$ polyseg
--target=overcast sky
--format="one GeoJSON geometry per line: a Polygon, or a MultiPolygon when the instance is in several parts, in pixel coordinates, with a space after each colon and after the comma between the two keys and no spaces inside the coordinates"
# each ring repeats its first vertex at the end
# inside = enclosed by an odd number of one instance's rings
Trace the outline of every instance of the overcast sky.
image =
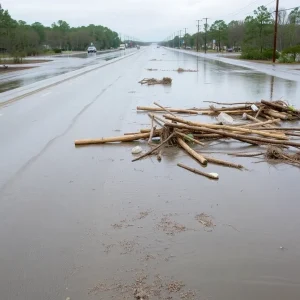
{"type": "MultiPolygon", "coordinates": [[[[187,32],[192,33],[196,32],[196,19],[201,19],[205,17],[209,17],[208,23],[212,23],[217,19],[224,19],[227,23],[233,19],[239,20],[252,13],[254,9],[261,5],[267,5],[270,9],[275,8],[275,1],[267,0],[84,0],[0,0],[4,9],[8,9],[13,18],[19,20],[23,20],[30,24],[37,21],[49,26],[55,21],[61,19],[66,21],[72,26],[76,26],[92,24],[102,25],[106,26],[123,35],[130,35],[145,41],[159,41],[164,39],[173,33],[183,28],[188,27],[187,32]]],[[[285,8],[289,8],[300,5],[299,0],[280,0],[280,7],[285,8]]]]}

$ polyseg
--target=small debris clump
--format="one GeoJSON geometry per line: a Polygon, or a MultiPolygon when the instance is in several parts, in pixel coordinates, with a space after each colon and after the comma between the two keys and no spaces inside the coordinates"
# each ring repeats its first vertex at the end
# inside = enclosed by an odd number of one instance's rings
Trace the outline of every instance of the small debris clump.
{"type": "Polygon", "coordinates": [[[172,83],[172,78],[168,77],[163,77],[163,79],[159,80],[161,79],[149,78],[145,78],[142,80],[138,82],[142,84],[153,85],[159,84],[166,85],[171,85],[172,83]]]}
{"type": "Polygon", "coordinates": [[[183,225],[171,220],[167,217],[163,217],[158,225],[159,228],[163,230],[166,234],[170,235],[174,235],[175,233],[179,233],[187,230],[186,226],[183,225]]]}
{"type": "Polygon", "coordinates": [[[198,222],[202,224],[205,228],[214,228],[215,226],[215,225],[212,220],[210,216],[205,214],[206,213],[202,213],[200,214],[195,217],[198,222]]]}

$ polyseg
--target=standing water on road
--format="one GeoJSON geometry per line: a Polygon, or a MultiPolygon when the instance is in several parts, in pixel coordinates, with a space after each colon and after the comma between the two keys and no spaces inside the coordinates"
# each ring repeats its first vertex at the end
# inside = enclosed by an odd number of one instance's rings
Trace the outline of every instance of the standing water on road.
{"type": "MultiPolygon", "coordinates": [[[[279,300],[300,298],[300,269],[299,168],[284,164],[271,164],[256,158],[228,157],[227,152],[255,152],[256,148],[229,140],[224,142],[214,141],[208,149],[215,157],[244,165],[246,169],[242,171],[211,164],[204,169],[177,148],[165,148],[161,163],[155,157],[133,162],[132,148],[140,145],[146,152],[150,146],[141,142],[74,147],[74,139],[109,137],[148,128],[151,121],[146,113],[136,112],[136,106],[152,106],[155,100],[165,107],[188,108],[209,106],[204,101],[239,102],[282,99],[299,109],[300,84],[243,68],[151,46],[132,56],[75,79],[50,88],[45,92],[34,94],[1,109],[0,123],[1,153],[0,195],[1,201],[0,215],[1,263],[0,287],[2,299],[136,299],[145,292],[152,299],[279,300]],[[219,181],[212,181],[177,167],[178,161],[208,172],[217,172],[220,176],[219,181]],[[137,82],[144,78],[162,78],[171,76],[173,85],[141,85],[137,82]],[[197,71],[177,73],[178,68],[197,71]]],[[[206,120],[203,116],[187,116],[191,120],[206,120]]],[[[198,146],[194,149],[205,152],[205,147],[198,146]]],[[[206,117],[207,122],[217,122],[211,117],[206,117]]]]}

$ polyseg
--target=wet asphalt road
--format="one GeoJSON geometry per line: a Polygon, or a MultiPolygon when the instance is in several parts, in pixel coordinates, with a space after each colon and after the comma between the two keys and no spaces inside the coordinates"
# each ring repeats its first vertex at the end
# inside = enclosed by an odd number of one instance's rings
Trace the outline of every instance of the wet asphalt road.
{"type": "MultiPolygon", "coordinates": [[[[150,47],[127,58],[22,99],[0,109],[1,168],[0,179],[0,257],[1,267],[0,282],[1,298],[14,300],[67,299],[133,299],[133,292],[125,287],[134,283],[141,274],[151,283],[158,274],[164,285],[174,280],[183,282],[185,291],[196,291],[195,299],[242,300],[267,300],[300,299],[300,268],[299,169],[284,165],[273,166],[253,159],[229,157],[220,153],[213,156],[245,165],[248,171],[239,171],[209,164],[206,171],[219,173],[220,179],[217,183],[189,173],[175,166],[180,162],[199,168],[197,164],[176,148],[165,152],[161,164],[153,158],[132,163],[131,148],[138,143],[74,148],[74,139],[119,135],[148,127],[149,119],[146,114],[135,112],[136,105],[151,105],[155,100],[166,106],[180,107],[207,106],[203,101],[233,102],[283,98],[300,108],[299,98],[300,86],[298,82],[281,79],[251,70],[167,50],[150,47]],[[169,76],[173,78],[172,86],[139,86],[138,81],[143,78],[169,76]],[[165,217],[184,225],[188,230],[169,235],[161,229],[160,222],[165,217]],[[195,218],[200,212],[212,216],[216,225],[211,232],[205,231],[195,218]],[[197,73],[174,73],[178,67],[197,70],[197,73]],[[151,72],[147,68],[159,69],[151,72]]],[[[240,151],[249,148],[239,143],[215,143],[214,151],[240,151]]],[[[180,293],[172,293],[173,299],[180,299],[180,293]]],[[[159,295],[150,299],[166,299],[159,295]]]]}
{"type": "MultiPolygon", "coordinates": [[[[93,53],[89,54],[85,53],[80,53],[68,56],[69,55],[42,57],[39,59],[51,60],[48,62],[19,65],[18,66],[33,67],[26,70],[11,72],[4,74],[0,74],[0,94],[4,92],[31,84],[42,80],[73,71],[89,66],[103,64],[107,61],[111,60],[115,58],[123,56],[138,50],[134,49],[127,49],[124,51],[114,51],[107,53],[98,52],[97,54],[93,53]]],[[[14,65],[10,65],[9,68],[15,67],[14,65]]],[[[30,61],[31,57],[26,59],[30,61]]]]}

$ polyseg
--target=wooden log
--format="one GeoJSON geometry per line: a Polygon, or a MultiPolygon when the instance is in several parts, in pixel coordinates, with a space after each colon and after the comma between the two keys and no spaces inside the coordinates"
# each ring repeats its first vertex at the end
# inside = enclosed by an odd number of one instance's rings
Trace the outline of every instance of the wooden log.
{"type": "MultiPolygon", "coordinates": [[[[281,122],[281,120],[279,119],[273,119],[275,120],[262,121],[256,122],[258,123],[250,124],[242,125],[242,127],[256,127],[260,129],[258,130],[269,130],[269,127],[261,128],[258,127],[268,125],[270,124],[277,123],[277,124],[281,122]]],[[[275,126],[274,128],[276,128],[275,126]]]]}
{"type": "Polygon", "coordinates": [[[264,109],[263,112],[265,114],[272,117],[277,118],[284,120],[288,120],[289,118],[289,116],[284,113],[280,113],[271,109],[264,109]]]}
{"type": "Polygon", "coordinates": [[[202,146],[205,146],[205,144],[187,135],[180,132],[176,131],[176,134],[186,139],[188,139],[188,140],[193,142],[202,146]]]}
{"type": "Polygon", "coordinates": [[[284,131],[300,131],[300,127],[269,127],[267,128],[260,128],[260,130],[269,130],[284,131]]]}
{"type": "Polygon", "coordinates": [[[204,158],[210,163],[212,163],[225,166],[234,168],[239,169],[243,169],[244,167],[242,165],[238,164],[236,164],[222,160],[211,157],[204,155],[204,158]]]}
{"type": "MultiPolygon", "coordinates": [[[[194,110],[180,109],[173,108],[169,108],[168,107],[169,111],[178,113],[189,114],[193,114],[197,115],[198,113],[198,112],[194,110]]],[[[153,107],[149,107],[139,106],[137,108],[138,111],[149,111],[160,112],[164,112],[164,110],[160,108],[153,107]]]]}
{"type": "Polygon", "coordinates": [[[147,113],[149,114],[147,115],[151,117],[154,116],[154,119],[159,121],[163,123],[163,124],[167,122],[171,122],[168,120],[166,120],[158,116],[151,113],[147,113]]]}
{"type": "Polygon", "coordinates": [[[255,153],[227,153],[227,155],[239,157],[254,157],[258,156],[263,155],[266,153],[264,152],[257,152],[255,153]]]}
{"type": "Polygon", "coordinates": [[[219,112],[226,111],[231,110],[229,111],[238,110],[249,110],[251,109],[251,105],[245,105],[243,106],[234,106],[229,108],[227,107],[217,108],[219,107],[207,108],[195,108],[197,107],[189,108],[189,109],[197,111],[212,111],[219,112]]]}
{"type": "Polygon", "coordinates": [[[167,123],[166,122],[166,126],[175,128],[184,129],[188,129],[194,131],[206,132],[211,133],[218,134],[238,140],[243,142],[247,140],[251,142],[249,143],[255,142],[253,143],[259,142],[257,143],[272,144],[290,146],[292,146],[296,148],[300,148],[300,143],[295,142],[286,140],[279,140],[262,138],[254,136],[250,136],[244,137],[246,136],[231,133],[219,130],[207,128],[208,127],[203,127],[191,126],[183,124],[167,123]]]}
{"type": "Polygon", "coordinates": [[[206,173],[202,171],[198,170],[194,168],[191,168],[187,166],[180,163],[179,163],[176,165],[187,170],[196,174],[201,175],[208,178],[212,179],[217,180],[219,179],[218,174],[214,173],[206,173]]]}
{"type": "Polygon", "coordinates": [[[208,101],[204,101],[202,102],[208,103],[212,103],[220,105],[229,105],[227,106],[236,105],[253,105],[251,104],[259,105],[259,103],[257,102],[242,102],[228,103],[220,102],[208,101]]]}
{"type": "Polygon", "coordinates": [[[193,135],[200,138],[224,138],[222,135],[218,134],[207,134],[207,133],[205,134],[201,133],[200,135],[199,133],[197,134],[198,133],[194,134],[193,135]]]}
{"type": "MultiPolygon", "coordinates": [[[[125,133],[123,134],[128,136],[129,135],[134,135],[142,133],[140,132],[128,132],[130,133],[125,133]]],[[[147,130],[147,132],[148,132],[148,131],[147,130]]],[[[144,131],[144,133],[145,133],[145,132],[144,131]]]]}
{"type": "Polygon", "coordinates": [[[165,111],[166,112],[170,114],[171,115],[175,116],[175,114],[174,114],[169,110],[166,108],[155,102],[154,101],[154,105],[158,106],[159,107],[165,111]]]}
{"type": "MultiPolygon", "coordinates": [[[[228,110],[222,112],[229,114],[230,115],[241,115],[245,113],[249,113],[253,111],[251,110],[247,110],[243,109],[245,110],[232,110],[234,111],[228,110]]],[[[215,115],[219,113],[220,112],[216,111],[210,110],[212,111],[197,111],[198,114],[205,115],[215,115]]]]}
{"type": "Polygon", "coordinates": [[[154,133],[154,129],[155,131],[156,127],[154,127],[154,115],[151,119],[151,126],[150,135],[148,141],[148,145],[151,141],[152,143],[152,138],[154,133]]]}
{"type": "Polygon", "coordinates": [[[258,111],[256,115],[255,114],[255,119],[257,119],[264,108],[265,107],[261,106],[258,111]]]}
{"type": "Polygon", "coordinates": [[[176,133],[172,133],[169,137],[160,144],[152,149],[146,153],[132,160],[132,162],[134,162],[143,158],[151,154],[157,150],[170,140],[175,134],[176,133]]]}
{"type": "Polygon", "coordinates": [[[245,114],[247,118],[248,119],[256,123],[260,123],[261,121],[255,118],[248,114],[245,114]]]}
{"type": "Polygon", "coordinates": [[[274,109],[278,111],[291,113],[294,114],[299,115],[300,113],[300,111],[298,110],[291,109],[290,107],[282,106],[280,105],[269,101],[261,100],[261,103],[273,108],[274,109]]]}
{"type": "Polygon", "coordinates": [[[140,134],[127,135],[112,137],[103,138],[95,139],[89,139],[75,140],[75,145],[83,145],[100,144],[118,142],[127,142],[134,141],[136,140],[149,138],[150,134],[151,133],[138,133],[140,134]]]}
{"type": "Polygon", "coordinates": [[[164,115],[165,118],[173,121],[193,126],[197,126],[210,128],[215,129],[223,129],[231,131],[237,131],[246,133],[251,134],[256,134],[267,137],[271,137],[273,138],[286,140],[288,139],[285,135],[279,134],[265,133],[267,132],[262,131],[249,129],[241,127],[242,126],[238,127],[223,125],[218,125],[208,124],[190,121],[181,118],[168,115],[164,115]]]}
{"type": "Polygon", "coordinates": [[[177,137],[177,141],[180,146],[190,155],[198,161],[203,165],[207,165],[207,160],[201,155],[188,146],[181,138],[177,137]]]}
{"type": "Polygon", "coordinates": [[[261,112],[260,117],[264,118],[268,120],[272,120],[275,118],[273,117],[269,117],[271,116],[267,115],[263,112],[261,112]]]}

